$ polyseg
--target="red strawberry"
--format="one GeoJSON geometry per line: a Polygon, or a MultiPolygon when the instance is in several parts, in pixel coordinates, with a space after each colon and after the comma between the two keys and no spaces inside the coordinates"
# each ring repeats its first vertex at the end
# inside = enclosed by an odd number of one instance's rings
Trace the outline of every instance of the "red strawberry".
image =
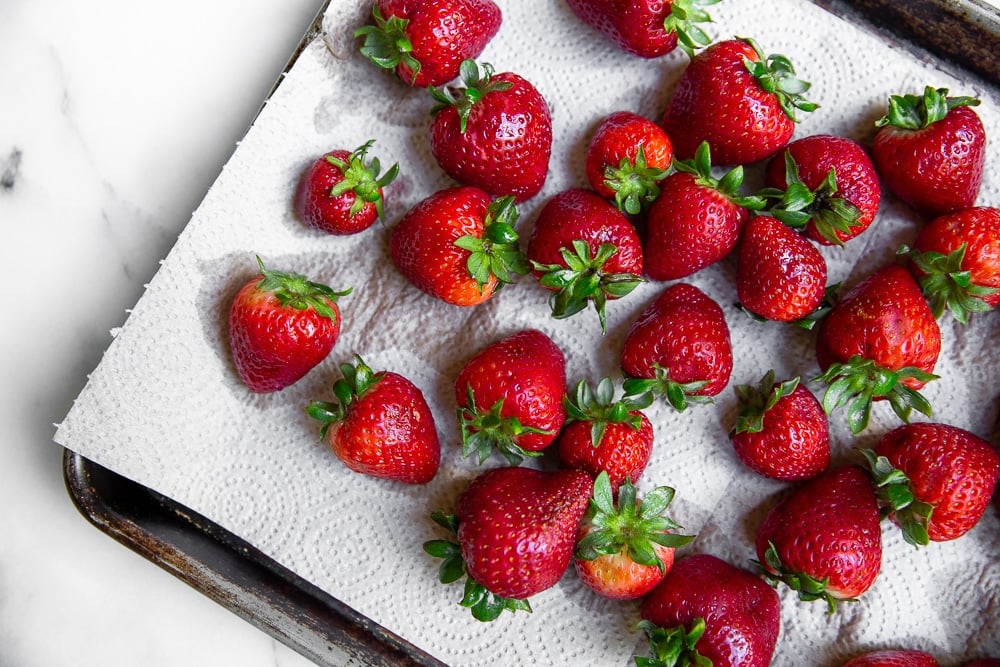
{"type": "Polygon", "coordinates": [[[875,123],[878,129],[872,147],[874,162],[886,187],[904,201],[923,213],[933,216],[973,206],[980,189],[985,158],[985,130],[981,120],[972,107],[979,104],[979,100],[968,97],[948,98],[946,89],[937,89],[927,86],[922,95],[891,96],[887,113],[875,123]]]}
{"type": "Polygon", "coordinates": [[[518,236],[514,230],[517,214],[512,198],[506,197],[492,202],[486,193],[474,187],[456,187],[438,191],[418,203],[405,214],[390,234],[390,251],[394,264],[411,283],[423,291],[450,304],[461,306],[472,306],[484,302],[503,286],[529,271],[528,262],[518,246],[518,236]]]}
{"type": "Polygon", "coordinates": [[[853,140],[831,135],[813,135],[792,142],[769,161],[766,170],[766,183],[781,200],[771,209],[770,214],[796,229],[803,229],[809,238],[824,245],[840,245],[864,232],[874,221],[881,199],[881,186],[874,165],[862,146],[853,140]]]}
{"type": "Polygon", "coordinates": [[[827,291],[827,265],[822,255],[808,240],[775,218],[767,216],[756,216],[746,226],[739,244],[737,257],[736,284],[740,305],[753,316],[767,320],[799,323],[808,328],[812,327],[818,318],[826,313],[826,309],[821,310],[827,291]]]}
{"type": "MultiPolygon", "coordinates": [[[[642,626],[650,641],[653,658],[661,658],[663,665],[713,665],[717,667],[767,667],[774,653],[780,630],[780,600],[775,590],[757,576],[709,554],[696,554],[677,560],[664,581],[645,597],[641,605],[642,626]]],[[[650,667],[662,663],[650,662],[650,667]]]]}
{"type": "Polygon", "coordinates": [[[655,487],[638,500],[635,487],[627,480],[614,492],[607,472],[601,472],[595,480],[593,497],[578,531],[574,563],[577,574],[586,586],[603,597],[619,600],[629,600],[642,597],[662,581],[673,565],[675,549],[689,543],[694,537],[671,533],[681,527],[664,514],[674,498],[675,490],[666,486],[655,487]]]}
{"type": "Polygon", "coordinates": [[[381,68],[394,70],[402,81],[414,87],[438,86],[447,83],[458,76],[460,65],[464,60],[477,58],[498,31],[502,22],[502,11],[490,0],[376,0],[372,10],[374,23],[357,29],[354,37],[365,37],[360,52],[381,68]]]}
{"type": "Polygon", "coordinates": [[[459,183],[478,187],[494,196],[512,195],[518,202],[528,199],[540,191],[546,181],[552,141],[552,121],[547,103],[537,89],[520,75],[509,72],[495,74],[491,65],[483,64],[481,73],[476,61],[468,60],[462,63],[461,76],[465,87],[454,91],[430,89],[437,103],[432,110],[434,117],[430,130],[430,143],[432,154],[442,169],[459,183]]]}
{"type": "Polygon", "coordinates": [[[904,267],[891,263],[875,271],[849,291],[820,322],[817,335],[817,359],[824,372],[818,379],[829,385],[823,399],[824,409],[829,413],[842,406],[848,406],[848,422],[853,433],[866,429],[873,400],[888,400],[895,413],[906,422],[914,408],[929,417],[932,408],[918,390],[936,376],[932,375],[941,349],[940,329],[915,280],[904,267]]]}
{"type": "Polygon", "coordinates": [[[764,574],[774,582],[785,582],[805,601],[824,599],[830,612],[835,611],[838,600],[854,599],[869,589],[880,572],[882,552],[879,506],[871,480],[861,467],[845,466],[829,470],[818,477],[804,482],[770,510],[758,529],[756,537],[756,551],[764,574]]]}
{"type": "Polygon", "coordinates": [[[304,175],[297,189],[295,201],[295,209],[298,216],[306,225],[333,234],[353,234],[367,229],[378,219],[384,219],[383,189],[394,180],[398,173],[398,163],[393,165],[386,173],[380,176],[381,167],[377,157],[366,162],[367,152],[373,144],[373,139],[351,152],[341,149],[330,151],[314,162],[304,175]]]}
{"type": "Polygon", "coordinates": [[[517,465],[525,457],[536,456],[554,441],[566,418],[562,398],[566,391],[565,358],[562,352],[548,336],[536,329],[526,329],[510,335],[487,346],[466,362],[455,380],[455,393],[462,433],[463,457],[475,453],[479,463],[483,463],[495,448],[512,465],[517,465]]]}
{"type": "Polygon", "coordinates": [[[757,387],[742,385],[736,387],[740,411],[730,437],[736,454],[743,463],[760,474],[773,479],[787,481],[800,481],[814,477],[826,470],[830,461],[830,445],[827,418],[818,400],[796,377],[784,382],[775,382],[773,370],[767,372],[757,387]]]}
{"type": "Polygon", "coordinates": [[[661,193],[650,207],[647,222],[647,237],[644,244],[647,275],[654,280],[663,281],[686,277],[724,258],[735,248],[749,215],[749,208],[759,208],[764,202],[758,198],[740,196],[739,189],[743,180],[743,168],[737,166],[720,179],[712,177],[711,153],[707,143],[702,143],[692,161],[673,161],[676,168],[661,184],[661,193]]]}
{"type": "Polygon", "coordinates": [[[429,555],[445,559],[440,568],[441,583],[451,583],[467,575],[465,594],[460,604],[470,608],[474,617],[482,621],[494,621],[505,609],[531,611],[528,598],[555,585],[567,569],[572,559],[577,528],[587,508],[594,484],[587,473],[570,470],[544,471],[523,467],[503,467],[488,470],[477,476],[460,496],[455,516],[434,513],[435,521],[455,533],[457,541],[433,540],[425,543],[424,548],[429,555]]]}
{"type": "Polygon", "coordinates": [[[795,78],[794,67],[787,57],[779,55],[765,56],[752,39],[735,39],[717,42],[694,56],[682,75],[669,103],[661,123],[673,141],[676,155],[683,159],[691,159],[700,143],[708,141],[717,164],[749,164],[769,157],[790,141],[797,121],[796,110],[811,111],[818,106],[802,98],[810,84],[795,78]]]}
{"type": "Polygon", "coordinates": [[[648,119],[630,111],[618,111],[609,115],[601,122],[590,141],[585,158],[585,173],[592,188],[602,197],[614,199],[619,210],[635,215],[639,213],[659,195],[659,183],[666,176],[672,164],[673,149],[669,138],[660,126],[648,119]]]}
{"type": "Polygon", "coordinates": [[[527,256],[541,285],[555,292],[550,300],[552,315],[557,318],[571,317],[593,303],[603,332],[606,328],[605,302],[628,295],[642,281],[643,265],[642,246],[636,231],[624,214],[593,192],[581,189],[570,189],[557,194],[539,211],[527,248],[527,256]]]}
{"type": "Polygon", "coordinates": [[[615,0],[567,0],[568,6],[581,20],[609,39],[624,51],[643,58],[655,58],[671,52],[679,45],[690,54],[697,48],[709,44],[711,39],[696,23],[711,21],[711,17],[702,7],[714,4],[719,0],[643,0],[637,1],[615,0]]]}
{"type": "Polygon", "coordinates": [[[989,207],[974,207],[937,217],[921,229],[909,255],[910,266],[930,304],[935,317],[940,318],[947,307],[956,320],[965,324],[970,313],[987,311],[1000,304],[1000,209],[989,207]]]}
{"type": "Polygon", "coordinates": [[[921,651],[909,649],[883,649],[863,654],[847,661],[842,667],[939,667],[939,663],[931,654],[921,651]]]}
{"type": "Polygon", "coordinates": [[[303,275],[266,269],[258,256],[259,274],[243,285],[232,302],[229,317],[229,343],[236,369],[242,381],[254,392],[263,393],[278,391],[296,382],[328,356],[340,334],[341,316],[336,300],[350,293],[350,289],[338,292],[327,286],[310,281],[303,275]]]}
{"type": "Polygon", "coordinates": [[[1000,455],[990,443],[961,428],[939,423],[915,423],[898,427],[883,436],[872,451],[866,451],[866,456],[880,484],[880,498],[893,521],[899,525],[907,542],[915,545],[927,545],[930,541],[945,541],[957,539],[973,528],[984,514],[1000,476],[1000,455]]]}
{"type": "Polygon", "coordinates": [[[344,363],[340,367],[343,376],[333,384],[334,402],[315,401],[307,407],[308,414],[322,423],[321,435],[350,470],[375,477],[413,484],[424,484],[433,479],[439,467],[440,447],[433,416],[420,389],[404,376],[388,371],[374,372],[359,356],[355,356],[355,365],[344,363]]]}
{"type": "Polygon", "coordinates": [[[613,492],[627,479],[637,482],[648,463],[653,446],[654,436],[652,422],[640,411],[650,404],[653,395],[627,396],[615,401],[615,387],[610,378],[602,378],[594,391],[584,379],[577,384],[572,398],[568,394],[564,399],[567,420],[556,442],[557,451],[564,466],[583,470],[595,477],[602,472],[608,474],[613,492]]]}
{"type": "Polygon", "coordinates": [[[623,385],[627,393],[637,395],[647,391],[663,397],[676,409],[684,410],[689,402],[705,402],[722,391],[729,381],[733,365],[733,360],[729,329],[722,310],[716,302],[696,287],[686,283],[676,283],[663,291],[656,301],[649,305],[632,324],[623,343],[621,366],[628,378],[623,385]]]}

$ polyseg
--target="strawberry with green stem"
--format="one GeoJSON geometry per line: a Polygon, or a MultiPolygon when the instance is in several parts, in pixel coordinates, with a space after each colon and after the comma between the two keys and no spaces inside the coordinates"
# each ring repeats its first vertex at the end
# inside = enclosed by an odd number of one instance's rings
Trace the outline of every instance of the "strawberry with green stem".
{"type": "Polygon", "coordinates": [[[711,39],[698,24],[712,21],[706,8],[715,4],[720,0],[567,0],[567,4],[577,17],[596,30],[622,50],[639,57],[650,59],[662,56],[673,51],[679,46],[690,56],[695,50],[711,43],[711,39]]]}

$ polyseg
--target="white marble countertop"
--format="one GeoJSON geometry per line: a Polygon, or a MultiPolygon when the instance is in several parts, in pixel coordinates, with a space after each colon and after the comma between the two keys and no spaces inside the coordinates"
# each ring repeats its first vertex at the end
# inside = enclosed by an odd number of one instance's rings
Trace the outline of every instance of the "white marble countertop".
{"type": "Polygon", "coordinates": [[[74,508],[62,482],[61,449],[52,442],[53,423],[61,420],[112,338],[108,331],[120,325],[228,158],[322,2],[318,0],[178,0],[167,4],[109,0],[3,0],[0,4],[0,224],[0,263],[8,276],[0,289],[9,310],[0,317],[0,420],[4,425],[0,471],[0,665],[21,667],[229,665],[243,667],[293,667],[312,663],[92,527],[74,508]]]}

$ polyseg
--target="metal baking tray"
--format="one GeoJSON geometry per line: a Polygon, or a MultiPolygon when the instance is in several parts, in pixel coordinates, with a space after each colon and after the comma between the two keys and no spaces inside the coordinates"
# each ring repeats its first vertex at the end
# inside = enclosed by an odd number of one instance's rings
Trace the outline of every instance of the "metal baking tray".
{"type": "MultiPolygon", "coordinates": [[[[80,513],[101,531],[167,571],[216,602],[319,665],[334,667],[349,665],[420,667],[446,667],[443,663],[339,601],[264,555],[250,544],[175,501],[127,479],[67,449],[62,459],[66,490],[80,513]]],[[[816,4],[875,33],[888,42],[912,52],[915,57],[996,92],[1000,82],[1000,9],[978,0],[815,0],[816,4]]],[[[327,5],[325,1],[284,69],[286,73],[306,45],[322,33],[321,19],[327,5]]],[[[280,76],[271,92],[281,84],[280,76]]]]}

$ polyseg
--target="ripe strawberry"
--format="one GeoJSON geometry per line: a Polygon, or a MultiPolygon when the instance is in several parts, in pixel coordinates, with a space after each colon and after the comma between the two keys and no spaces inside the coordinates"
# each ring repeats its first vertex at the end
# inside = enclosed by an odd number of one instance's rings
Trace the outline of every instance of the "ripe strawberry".
{"type": "Polygon", "coordinates": [[[735,452],[739,459],[757,473],[776,480],[797,481],[813,478],[826,470],[830,461],[830,445],[827,417],[817,399],[796,377],[783,382],[775,382],[773,371],[768,371],[757,387],[742,385],[736,387],[740,411],[730,435],[735,452]]]}
{"type": "Polygon", "coordinates": [[[578,525],[587,509],[593,486],[590,475],[574,470],[544,471],[523,467],[502,467],[488,470],[477,476],[459,497],[456,515],[433,514],[435,521],[455,534],[457,541],[433,540],[424,544],[425,551],[432,556],[444,559],[439,572],[441,583],[451,583],[467,575],[464,595],[460,605],[470,608],[474,617],[481,621],[493,621],[504,611],[531,610],[528,598],[555,585],[567,569],[572,558],[578,525]]]}
{"type": "Polygon", "coordinates": [[[724,258],[735,248],[749,215],[749,209],[762,207],[763,200],[750,196],[742,196],[739,192],[743,179],[743,168],[737,166],[720,179],[713,178],[710,148],[706,142],[699,146],[693,161],[674,160],[675,170],[661,184],[661,192],[649,209],[644,249],[647,275],[654,280],[663,281],[686,277],[724,258]]]}
{"type": "Polygon", "coordinates": [[[920,212],[933,216],[973,206],[980,188],[985,157],[985,130],[981,120],[972,107],[980,104],[978,99],[967,97],[947,97],[947,89],[937,89],[927,86],[922,95],[890,96],[887,113],[875,123],[879,128],[872,145],[874,163],[887,188],[920,212]]]}
{"type": "Polygon", "coordinates": [[[906,541],[916,546],[928,545],[929,541],[947,541],[957,539],[973,528],[984,514],[1000,476],[1000,455],[990,443],[961,428],[939,423],[915,423],[898,427],[883,436],[872,450],[864,452],[876,479],[884,509],[902,530],[906,541]]]}
{"type": "Polygon", "coordinates": [[[780,602],[776,591],[755,574],[708,554],[697,554],[678,559],[664,581],[645,597],[641,605],[642,627],[650,641],[653,658],[658,658],[664,662],[636,662],[641,665],[713,665],[717,667],[767,667],[774,653],[780,630],[780,602]]]}
{"type": "Polygon", "coordinates": [[[673,148],[669,138],[660,126],[648,119],[630,111],[617,111],[606,117],[599,125],[589,143],[585,159],[585,173],[592,188],[603,197],[614,200],[618,209],[633,215],[638,214],[659,195],[659,182],[665,178],[671,166],[673,154],[673,148]]]}
{"type": "Polygon", "coordinates": [[[989,207],[974,207],[937,217],[921,229],[908,256],[910,266],[930,304],[935,317],[940,318],[946,307],[957,321],[966,325],[970,313],[988,311],[1000,304],[1000,209],[989,207]]]}
{"type": "Polygon", "coordinates": [[[526,329],[503,338],[487,346],[466,362],[455,379],[455,392],[462,435],[463,457],[475,453],[481,465],[495,449],[512,465],[517,465],[523,458],[536,456],[554,441],[566,418],[562,398],[566,391],[565,358],[562,352],[548,336],[536,329],[526,329]]]}
{"type": "Polygon", "coordinates": [[[460,68],[464,88],[453,90],[430,89],[437,104],[431,109],[434,116],[430,130],[430,145],[433,156],[443,170],[459,183],[478,187],[494,196],[512,195],[518,202],[528,199],[540,191],[546,181],[552,141],[552,121],[547,103],[537,89],[520,75],[509,72],[495,74],[491,65],[483,64],[482,73],[474,60],[465,60],[460,68]]]}
{"type": "Polygon", "coordinates": [[[822,320],[818,328],[816,347],[817,360],[824,373],[818,378],[829,385],[822,401],[827,413],[846,405],[848,409],[848,422],[853,433],[866,429],[873,400],[888,400],[894,412],[905,422],[914,408],[929,417],[932,408],[918,390],[935,377],[932,373],[941,349],[940,329],[915,280],[904,267],[892,263],[875,271],[849,291],[822,320]]]}
{"type": "Polygon", "coordinates": [[[563,466],[583,470],[595,477],[604,471],[609,477],[612,490],[616,492],[620,484],[627,479],[637,482],[648,464],[654,441],[653,425],[642,410],[651,404],[652,395],[648,393],[640,396],[625,396],[615,401],[615,387],[610,378],[602,378],[594,391],[586,380],[579,381],[572,397],[565,395],[563,403],[568,418],[556,442],[557,451],[563,466]]]}
{"type": "Polygon", "coordinates": [[[717,164],[744,165],[768,158],[790,141],[797,121],[796,110],[811,112],[818,106],[802,98],[810,84],[795,78],[794,67],[787,57],[779,55],[764,55],[754,40],[743,38],[716,42],[693,57],[683,73],[669,102],[661,124],[673,141],[676,156],[689,160],[703,141],[709,142],[717,164]]]}
{"type": "Polygon", "coordinates": [[[708,402],[728,384],[733,365],[733,360],[729,329],[722,310],[714,300],[696,287],[686,283],[676,283],[663,291],[658,298],[643,311],[630,327],[623,344],[621,366],[627,378],[623,386],[627,394],[638,395],[648,391],[663,397],[677,410],[684,410],[689,402],[696,403],[708,402]]]}
{"type": "Polygon", "coordinates": [[[452,305],[465,306],[477,305],[492,297],[502,286],[529,272],[528,262],[518,245],[518,235],[513,229],[518,216],[511,197],[505,197],[492,202],[484,191],[472,187],[456,187],[437,191],[417,204],[407,212],[392,231],[390,239],[390,253],[396,267],[417,288],[452,305]]]}
{"type": "Polygon", "coordinates": [[[567,0],[567,4],[577,17],[609,39],[624,51],[643,58],[655,58],[673,51],[678,45],[690,55],[695,49],[709,44],[712,40],[696,23],[701,22],[711,22],[711,17],[703,7],[715,4],[720,0],[642,0],[638,2],[619,0],[567,0]]]}
{"type": "Polygon", "coordinates": [[[664,514],[674,498],[675,489],[665,486],[655,487],[638,500],[635,487],[627,480],[614,492],[607,472],[601,472],[594,481],[594,491],[587,512],[579,526],[574,561],[575,570],[583,583],[597,594],[610,599],[629,600],[642,597],[662,581],[673,565],[675,549],[687,544],[694,538],[670,532],[682,528],[664,514]]]}
{"type": "Polygon", "coordinates": [[[605,302],[626,296],[642,282],[643,254],[639,235],[624,214],[593,192],[581,189],[569,189],[556,194],[540,210],[527,246],[527,256],[541,285],[554,292],[550,300],[551,313],[556,318],[567,318],[579,312],[592,303],[598,315],[602,331],[606,330],[605,302]]]}
{"type": "Polygon", "coordinates": [[[939,667],[939,663],[931,654],[921,651],[910,649],[883,649],[863,654],[847,661],[842,667],[939,667]]]}
{"type": "Polygon", "coordinates": [[[880,571],[882,552],[879,506],[872,483],[865,471],[856,465],[831,469],[819,476],[803,483],[771,509],[759,527],[756,536],[756,550],[762,571],[770,581],[787,583],[803,601],[824,600],[830,612],[836,611],[837,600],[853,599],[870,589],[880,571]]]}
{"type": "Polygon", "coordinates": [[[338,292],[327,286],[310,281],[303,275],[266,269],[261,259],[257,258],[260,273],[241,286],[231,305],[229,317],[229,344],[236,370],[244,384],[254,392],[266,393],[280,390],[296,382],[327,357],[340,335],[341,315],[336,302],[339,297],[349,294],[351,289],[338,292]]]}
{"type": "Polygon", "coordinates": [[[375,477],[413,484],[424,484],[433,479],[439,467],[440,447],[433,416],[420,389],[404,376],[388,371],[375,372],[356,354],[354,365],[347,363],[340,365],[342,377],[333,384],[334,402],[313,401],[307,408],[308,414],[322,423],[321,435],[350,470],[375,477]]]}
{"type": "Polygon", "coordinates": [[[502,11],[490,0],[376,0],[373,4],[373,23],[355,30],[354,37],[365,37],[359,52],[381,68],[394,70],[402,81],[414,87],[440,86],[457,77],[462,60],[477,58],[498,31],[502,22],[502,11]]]}
{"type": "Polygon", "coordinates": [[[770,216],[756,216],[747,223],[738,247],[736,277],[737,294],[741,306],[753,316],[774,321],[798,323],[810,329],[820,317],[826,313],[826,309],[821,309],[827,292],[827,265],[822,255],[809,241],[782,222],[770,216]]]}
{"type": "Polygon", "coordinates": [[[802,229],[810,239],[824,245],[841,245],[866,230],[874,221],[881,199],[881,187],[874,165],[862,146],[853,140],[831,135],[812,135],[792,142],[769,160],[764,177],[772,195],[780,199],[770,210],[770,214],[796,229],[802,229]]]}
{"type": "Polygon", "coordinates": [[[386,173],[380,176],[381,167],[377,157],[366,162],[367,153],[375,141],[371,140],[352,152],[340,149],[330,151],[314,162],[301,179],[295,196],[295,209],[298,216],[306,225],[333,234],[343,235],[356,233],[367,229],[378,219],[384,219],[384,204],[383,189],[397,177],[399,169],[397,162],[386,173]]]}

